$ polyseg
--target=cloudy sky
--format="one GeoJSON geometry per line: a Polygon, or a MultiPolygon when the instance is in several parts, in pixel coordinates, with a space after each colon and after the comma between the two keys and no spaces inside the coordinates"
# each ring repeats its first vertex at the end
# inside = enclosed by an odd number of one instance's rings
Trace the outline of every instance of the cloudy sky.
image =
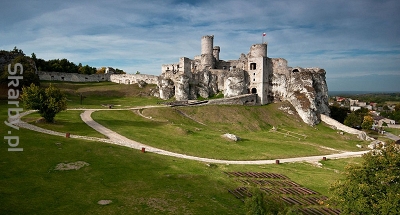
{"type": "Polygon", "coordinates": [[[34,52],[37,57],[45,60],[66,58],[71,61],[97,67],[106,66],[122,69],[129,73],[139,71],[143,74],[160,75],[162,64],[178,62],[179,58],[184,56],[192,58],[200,53],[200,40],[202,35],[214,35],[214,44],[221,47],[220,59],[225,60],[239,59],[241,53],[247,54],[251,45],[262,42],[262,33],[266,31],[265,41],[268,41],[268,55],[272,58],[285,58],[291,66],[324,68],[327,72],[328,87],[330,91],[400,91],[400,1],[396,0],[253,0],[206,0],[202,1],[178,0],[142,0],[129,1],[115,0],[111,1],[101,0],[94,1],[76,0],[61,1],[45,0],[14,0],[0,2],[0,50],[11,50],[16,46],[29,56],[34,52]]]}

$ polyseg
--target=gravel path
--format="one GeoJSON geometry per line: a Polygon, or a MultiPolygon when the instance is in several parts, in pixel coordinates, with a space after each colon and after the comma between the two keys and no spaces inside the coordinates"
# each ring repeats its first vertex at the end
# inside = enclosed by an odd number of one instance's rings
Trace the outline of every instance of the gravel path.
{"type": "MultiPolygon", "coordinates": [[[[346,152],[335,154],[304,157],[267,160],[238,161],[226,160],[220,160],[216,159],[204,158],[182,154],[167,151],[149,146],[129,139],[103,126],[96,122],[91,118],[91,114],[95,111],[102,110],[120,110],[118,109],[79,109],[84,111],[81,115],[81,119],[88,125],[97,131],[108,137],[110,139],[83,136],[70,134],[70,138],[82,139],[103,142],[123,146],[140,150],[144,147],[146,152],[151,152],[163,155],[171,156],[186,159],[194,160],[208,163],[231,164],[249,164],[253,165],[266,164],[275,164],[277,160],[279,160],[279,163],[302,162],[316,162],[321,161],[324,156],[327,159],[336,159],[354,157],[358,157],[369,151],[346,152]]],[[[65,138],[65,133],[58,132],[45,129],[20,121],[17,125],[20,127],[35,131],[58,136],[64,136],[65,138]]],[[[33,112],[26,112],[20,116],[29,114],[33,112]]],[[[139,108],[143,109],[144,107],[139,108]]]]}

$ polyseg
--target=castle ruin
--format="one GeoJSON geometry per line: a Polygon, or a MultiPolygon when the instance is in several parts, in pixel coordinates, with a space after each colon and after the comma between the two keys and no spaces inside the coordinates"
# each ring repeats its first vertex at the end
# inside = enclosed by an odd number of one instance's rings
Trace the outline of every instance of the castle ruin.
{"type": "Polygon", "coordinates": [[[207,98],[219,93],[223,93],[225,98],[229,98],[247,94],[255,95],[256,101],[249,102],[262,105],[278,101],[287,101],[291,103],[305,123],[310,125],[314,125],[320,122],[320,114],[325,114],[329,115],[328,96],[328,90],[325,78],[325,69],[315,68],[288,67],[286,59],[280,58],[267,58],[267,44],[265,43],[252,45],[248,54],[241,54],[238,60],[220,60],[219,55],[221,50],[219,46],[214,46],[213,41],[214,35],[208,35],[201,38],[201,55],[195,56],[193,60],[186,57],[181,57],[178,63],[168,64],[162,65],[162,73],[159,77],[158,84],[159,93],[158,96],[163,99],[169,99],[173,97],[178,101],[183,101],[193,99],[200,97],[207,98]]]}
{"type": "MultiPolygon", "coordinates": [[[[284,58],[268,58],[267,53],[267,43],[251,45],[248,54],[241,54],[238,60],[221,60],[219,56],[221,50],[219,46],[214,46],[214,35],[206,35],[201,38],[201,54],[193,58],[181,57],[178,63],[166,64],[162,65],[160,76],[140,74],[112,74],[112,72],[100,75],[96,74],[92,75],[74,74],[47,72],[38,72],[40,80],[53,80],[79,82],[90,82],[109,81],[121,84],[133,84],[144,82],[151,84],[157,84],[157,89],[153,91],[155,96],[165,100],[175,97],[176,101],[185,101],[198,99],[199,97],[208,98],[221,93],[224,95],[225,100],[218,103],[227,104],[253,104],[263,105],[274,102],[286,101],[293,105],[297,112],[304,122],[310,125],[318,124],[321,119],[320,114],[329,115],[328,96],[328,89],[325,78],[326,70],[316,67],[312,68],[290,67],[284,58]]],[[[210,100],[208,104],[216,104],[218,101],[210,100]]]]}
{"type": "Polygon", "coordinates": [[[162,65],[161,83],[159,83],[160,95],[161,99],[168,99],[175,95],[176,100],[182,100],[195,99],[199,96],[207,98],[220,92],[224,92],[224,97],[231,97],[244,94],[257,94],[257,103],[262,104],[268,104],[268,83],[269,72],[267,64],[267,44],[258,44],[251,46],[248,56],[243,55],[237,60],[224,61],[219,59],[220,47],[213,45],[214,35],[208,35],[201,38],[201,55],[195,56],[193,60],[185,57],[180,58],[179,63],[169,64],[162,65]]]}

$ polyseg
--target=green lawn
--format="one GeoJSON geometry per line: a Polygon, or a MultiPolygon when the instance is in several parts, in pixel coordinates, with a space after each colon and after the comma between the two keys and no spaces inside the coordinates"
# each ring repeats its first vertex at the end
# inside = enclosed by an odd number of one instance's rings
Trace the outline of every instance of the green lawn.
{"type": "MultiPolygon", "coordinates": [[[[8,152],[5,138],[0,149],[0,214],[245,214],[243,203],[226,191],[243,185],[238,181],[225,175],[223,171],[248,171],[281,173],[287,176],[293,181],[327,196],[329,187],[341,174],[348,163],[359,163],[361,158],[322,161],[322,168],[306,163],[292,163],[276,165],[216,165],[164,156],[105,143],[53,136],[24,129],[12,130],[12,134],[20,137],[19,147],[23,148],[24,152],[8,152]],[[60,171],[54,170],[57,164],[83,161],[91,164],[78,170],[60,171]],[[111,205],[103,206],[96,204],[100,200],[112,200],[111,205]]],[[[179,107],[178,110],[205,124],[205,126],[183,116],[177,111],[171,108],[157,108],[141,110],[142,115],[152,117],[152,121],[142,117],[131,111],[98,111],[93,114],[94,119],[104,125],[132,139],[157,147],[177,152],[204,157],[242,160],[268,159],[334,153],[322,147],[353,151],[358,150],[355,144],[366,144],[352,135],[342,135],[322,124],[315,127],[306,126],[298,117],[278,111],[279,103],[262,106],[221,106],[179,107]],[[229,132],[239,136],[243,139],[238,142],[227,141],[219,136],[229,132]],[[270,131],[273,126],[281,133],[270,131]]],[[[68,94],[68,108],[106,108],[100,104],[112,104],[122,108],[157,104],[161,100],[148,96],[153,85],[140,89],[135,85],[120,85],[113,83],[78,83],[56,82],[55,85],[68,94]],[[81,106],[79,97],[81,93],[86,97],[81,106]]],[[[57,114],[54,125],[35,121],[40,118],[37,113],[26,116],[22,119],[43,128],[80,135],[99,137],[104,137],[82,122],[79,116],[82,111],[67,111],[57,114]]],[[[0,100],[0,118],[7,120],[7,101],[0,100]]],[[[4,136],[8,135],[9,128],[2,122],[0,129],[4,136]]],[[[43,82],[42,86],[46,86],[50,82],[43,82]]]]}
{"type": "Polygon", "coordinates": [[[398,128],[391,128],[385,127],[384,130],[398,136],[400,135],[400,129],[398,128]]]}
{"type": "Polygon", "coordinates": [[[50,83],[54,86],[58,88],[67,95],[68,108],[109,108],[101,105],[114,105],[114,108],[123,108],[147,105],[155,105],[159,102],[164,102],[164,101],[153,96],[149,96],[152,89],[156,87],[155,85],[148,85],[144,88],[139,88],[137,84],[129,85],[112,83],[112,82],[79,83],[65,82],[41,82],[41,87],[47,87],[50,83]],[[81,105],[81,94],[83,98],[81,105]]]}
{"type": "Polygon", "coordinates": [[[103,125],[133,140],[155,147],[179,153],[202,157],[233,160],[250,160],[283,158],[318,155],[337,153],[337,151],[328,150],[326,147],[334,148],[340,150],[347,150],[354,151],[359,150],[355,144],[366,144],[358,139],[353,135],[340,135],[335,131],[323,125],[318,126],[314,128],[304,124],[296,127],[295,122],[286,115],[263,118],[259,116],[266,112],[273,111],[275,104],[270,106],[254,107],[232,106],[208,106],[179,108],[186,112],[198,121],[205,123],[205,125],[200,124],[182,115],[173,109],[169,108],[156,108],[143,110],[142,114],[153,118],[148,120],[131,111],[97,111],[92,114],[93,119],[103,125]],[[238,135],[242,140],[237,142],[229,141],[221,137],[225,133],[232,133],[238,135]],[[279,132],[271,132],[272,123],[278,127],[279,132]],[[288,131],[292,136],[285,135],[288,131]],[[305,137],[299,135],[307,135],[305,137]]]}
{"type": "Polygon", "coordinates": [[[83,111],[73,110],[69,110],[60,112],[56,115],[54,123],[48,123],[43,120],[37,112],[28,115],[22,118],[22,120],[36,126],[47,129],[60,132],[69,133],[75,135],[88,136],[93,137],[106,138],[107,137],[99,133],[87,125],[81,120],[80,115],[83,111]]]}
{"type": "MultiPolygon", "coordinates": [[[[342,175],[333,169],[342,171],[344,165],[355,160],[329,160],[325,162],[323,168],[316,167],[310,164],[304,163],[273,165],[207,165],[201,162],[180,159],[149,153],[142,153],[138,150],[113,145],[99,142],[79,140],[43,134],[23,129],[12,133],[20,137],[19,147],[23,148],[24,152],[7,152],[7,142],[3,139],[3,146],[0,150],[0,214],[245,214],[243,203],[227,192],[227,189],[232,189],[242,184],[237,181],[224,175],[223,171],[249,171],[282,173],[296,182],[323,194],[329,196],[328,188],[332,182],[342,175]],[[78,170],[60,171],[53,170],[58,163],[66,163],[84,161],[91,165],[78,170]],[[104,199],[114,201],[110,205],[101,206],[96,203],[104,199]]],[[[56,129],[69,129],[75,126],[77,131],[89,129],[83,124],[78,122],[79,111],[68,111],[58,116],[59,123],[66,124],[56,129]]],[[[138,127],[152,128],[158,124],[137,122],[132,124],[132,120],[128,119],[124,121],[120,117],[118,122],[123,122],[120,127],[134,130],[138,127]]],[[[206,129],[192,122],[190,129],[180,130],[178,125],[167,125],[181,132],[190,134],[189,130],[196,132],[195,128],[206,129]]],[[[8,106],[2,100],[0,117],[6,119],[8,106]]],[[[0,125],[0,130],[4,133],[10,129],[4,123],[0,125]]],[[[161,130],[165,128],[162,122],[158,122],[161,130]]],[[[130,116],[129,111],[118,112],[130,116]]],[[[103,117],[108,117],[109,123],[113,120],[107,114],[103,117]]],[[[180,115],[172,115],[175,117],[179,119],[180,115]]],[[[188,120],[182,117],[182,122],[188,120]]],[[[100,117],[103,112],[98,112],[100,117]]]]}

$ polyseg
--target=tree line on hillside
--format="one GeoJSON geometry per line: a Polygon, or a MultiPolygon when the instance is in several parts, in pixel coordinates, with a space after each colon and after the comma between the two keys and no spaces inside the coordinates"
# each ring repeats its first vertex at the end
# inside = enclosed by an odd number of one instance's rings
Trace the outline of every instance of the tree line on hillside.
{"type": "MultiPolygon", "coordinates": [[[[23,78],[21,81],[22,83],[20,87],[29,86],[32,82],[36,85],[40,85],[40,81],[36,71],[59,72],[71,73],[88,74],[105,74],[106,67],[98,68],[92,67],[88,65],[82,65],[80,62],[78,65],[66,59],[59,59],[45,60],[37,57],[35,53],[31,53],[31,57],[25,55],[25,53],[20,49],[14,46],[14,49],[9,51],[0,50],[0,84],[4,85],[8,83],[8,64],[12,64],[12,69],[16,63],[21,63],[23,66],[23,78]]],[[[113,73],[118,74],[125,74],[124,70],[118,69],[113,69],[113,73]]]]}
{"type": "MultiPolygon", "coordinates": [[[[11,64],[11,71],[16,72],[14,69],[14,65],[18,63],[22,63],[23,72],[22,74],[23,78],[19,80],[19,84],[17,88],[22,89],[23,86],[28,86],[32,83],[39,86],[40,82],[39,78],[36,72],[36,68],[35,63],[32,59],[26,56],[25,55],[22,50],[18,49],[15,46],[14,49],[10,51],[0,50],[0,59],[2,59],[2,63],[0,67],[0,85],[5,85],[6,87],[9,82],[9,78],[8,65],[11,64]]],[[[20,74],[20,70],[16,75],[19,76],[20,74]]]]}
{"type": "Polygon", "coordinates": [[[343,97],[350,98],[355,100],[364,101],[368,103],[375,102],[373,103],[377,103],[377,106],[384,106],[386,102],[391,101],[400,101],[400,92],[395,92],[391,93],[387,92],[389,93],[371,93],[352,95],[341,95],[341,97],[343,97]]]}
{"type": "MultiPolygon", "coordinates": [[[[340,107],[334,105],[329,107],[331,112],[330,116],[334,119],[341,123],[353,128],[361,129],[361,128],[365,129],[369,129],[373,126],[374,121],[372,117],[369,113],[369,110],[365,108],[362,108],[355,111],[351,112],[349,108],[344,107],[340,107]]],[[[395,122],[400,122],[400,104],[397,104],[394,109],[394,111],[385,110],[385,108],[384,107],[384,111],[380,112],[380,116],[388,118],[397,121],[395,122]]]]}
{"type": "MultiPolygon", "coordinates": [[[[84,66],[80,63],[77,65],[74,63],[64,58],[62,59],[58,59],[46,60],[39,58],[36,57],[35,53],[32,53],[31,57],[34,61],[38,70],[38,71],[59,72],[71,73],[88,74],[88,75],[93,74],[104,74],[106,68],[104,67],[97,69],[96,67],[92,67],[88,65],[84,65],[84,66]]],[[[125,74],[125,72],[124,71],[117,68],[113,72],[116,74],[125,74]]]]}

